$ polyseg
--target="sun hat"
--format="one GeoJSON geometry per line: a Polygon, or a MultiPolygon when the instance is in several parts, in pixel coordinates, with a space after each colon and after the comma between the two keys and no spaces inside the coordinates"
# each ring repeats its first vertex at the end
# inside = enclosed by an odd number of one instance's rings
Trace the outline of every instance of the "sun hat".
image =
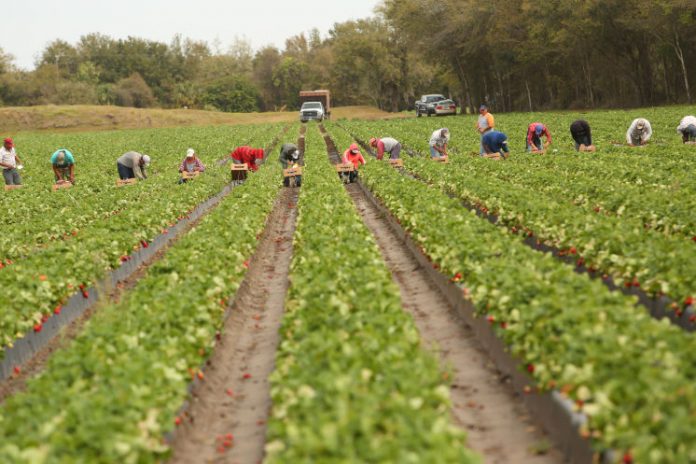
{"type": "Polygon", "coordinates": [[[145,165],[149,165],[151,161],[151,160],[150,156],[144,154],[142,158],[145,165]]]}
{"type": "Polygon", "coordinates": [[[195,156],[195,150],[191,148],[190,147],[187,151],[186,156],[187,158],[191,158],[195,156]]]}

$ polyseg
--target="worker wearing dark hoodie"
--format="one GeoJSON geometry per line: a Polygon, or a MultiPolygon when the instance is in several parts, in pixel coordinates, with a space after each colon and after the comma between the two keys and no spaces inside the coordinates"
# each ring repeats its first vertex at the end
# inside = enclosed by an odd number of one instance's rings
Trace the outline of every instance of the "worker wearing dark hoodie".
{"type": "Polygon", "coordinates": [[[361,153],[357,144],[354,143],[344,152],[342,160],[343,164],[352,163],[355,169],[353,172],[347,173],[349,175],[343,177],[344,181],[354,182],[358,176],[358,170],[360,165],[365,165],[366,161],[361,153]]]}
{"type": "MultiPolygon", "coordinates": [[[[280,152],[279,161],[281,164],[283,169],[287,169],[296,166],[300,166],[303,164],[301,160],[301,154],[297,146],[291,143],[287,143],[282,145],[280,152]]],[[[301,185],[301,176],[295,176],[295,185],[300,188],[301,185]]],[[[286,177],[284,180],[284,186],[287,187],[290,185],[290,178],[286,177]]]]}

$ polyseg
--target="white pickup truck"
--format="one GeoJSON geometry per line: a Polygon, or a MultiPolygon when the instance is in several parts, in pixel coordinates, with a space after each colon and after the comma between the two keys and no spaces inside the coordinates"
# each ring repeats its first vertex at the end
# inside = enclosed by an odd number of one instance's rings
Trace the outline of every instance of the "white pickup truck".
{"type": "Polygon", "coordinates": [[[300,122],[306,122],[310,120],[314,120],[323,121],[324,117],[324,105],[320,102],[313,101],[303,103],[300,112],[300,122]]]}

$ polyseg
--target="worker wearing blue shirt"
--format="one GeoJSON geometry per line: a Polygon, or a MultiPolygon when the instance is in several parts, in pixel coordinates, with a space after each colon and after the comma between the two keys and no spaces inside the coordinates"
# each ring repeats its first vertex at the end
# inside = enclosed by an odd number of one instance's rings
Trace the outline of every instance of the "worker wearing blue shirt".
{"type": "Polygon", "coordinates": [[[490,131],[483,135],[482,140],[482,144],[485,154],[485,155],[500,154],[504,158],[509,157],[509,150],[507,142],[507,135],[501,132],[495,131],[490,131]]]}
{"type": "Polygon", "coordinates": [[[67,182],[74,183],[74,168],[75,162],[73,154],[68,149],[60,149],[53,153],[50,160],[55,176],[56,183],[62,183],[67,182]]]}

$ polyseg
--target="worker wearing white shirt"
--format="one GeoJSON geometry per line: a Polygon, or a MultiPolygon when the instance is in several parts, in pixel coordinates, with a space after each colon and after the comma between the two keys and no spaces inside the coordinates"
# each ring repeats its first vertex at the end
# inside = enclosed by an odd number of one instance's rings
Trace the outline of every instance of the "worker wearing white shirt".
{"type": "Polygon", "coordinates": [[[2,169],[4,178],[6,185],[21,185],[21,178],[19,174],[18,167],[21,167],[21,161],[16,153],[16,152],[12,138],[6,138],[2,148],[0,148],[0,166],[2,169]]]}
{"type": "Polygon", "coordinates": [[[692,142],[696,142],[696,117],[692,115],[684,117],[677,128],[677,132],[682,135],[683,143],[692,142]]]}
{"type": "Polygon", "coordinates": [[[650,122],[643,118],[638,118],[633,121],[626,134],[627,143],[631,146],[641,146],[647,144],[652,135],[652,130],[650,122]]]}
{"type": "Polygon", "coordinates": [[[429,142],[431,155],[431,159],[432,158],[448,157],[447,147],[450,139],[450,133],[448,128],[444,128],[434,131],[432,135],[429,142]]]}

